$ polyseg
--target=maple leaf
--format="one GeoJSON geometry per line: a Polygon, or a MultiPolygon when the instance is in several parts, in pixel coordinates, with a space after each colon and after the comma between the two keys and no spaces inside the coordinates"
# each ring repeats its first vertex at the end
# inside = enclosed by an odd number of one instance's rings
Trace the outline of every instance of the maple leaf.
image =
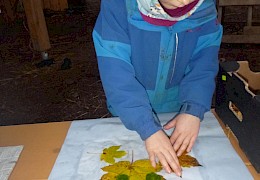
{"type": "MultiPolygon", "coordinates": [[[[106,166],[101,169],[104,171],[109,173],[103,175],[101,178],[101,180],[119,180],[118,176],[119,177],[122,177],[122,180],[128,176],[129,178],[129,180],[146,180],[147,174],[152,173],[159,172],[162,168],[160,164],[157,164],[156,168],[152,167],[148,159],[140,159],[142,160],[138,160],[132,163],[129,161],[120,161],[112,165],[106,166]]],[[[159,176],[162,178],[159,180],[163,180],[164,179],[162,176],[158,175],[159,176]]],[[[156,177],[153,175],[151,175],[151,177],[156,177]]]]}
{"type": "Polygon", "coordinates": [[[197,166],[201,166],[197,160],[197,159],[185,153],[182,154],[182,155],[178,157],[180,165],[183,167],[188,167],[188,168],[197,166]]]}
{"type": "Polygon", "coordinates": [[[125,154],[126,156],[126,152],[124,151],[119,151],[117,150],[121,147],[119,146],[112,146],[108,148],[106,148],[104,149],[102,154],[101,154],[100,158],[101,162],[103,160],[108,163],[113,164],[115,163],[115,158],[120,158],[124,156],[125,154]]]}

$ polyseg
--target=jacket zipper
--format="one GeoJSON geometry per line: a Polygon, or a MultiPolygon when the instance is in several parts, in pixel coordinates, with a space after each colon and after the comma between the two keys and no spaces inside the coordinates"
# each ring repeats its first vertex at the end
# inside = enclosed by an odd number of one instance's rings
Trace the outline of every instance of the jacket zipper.
{"type": "Polygon", "coordinates": [[[175,35],[175,53],[174,57],[173,68],[171,76],[170,83],[171,83],[175,72],[177,57],[178,52],[178,48],[179,40],[177,32],[175,35]]]}

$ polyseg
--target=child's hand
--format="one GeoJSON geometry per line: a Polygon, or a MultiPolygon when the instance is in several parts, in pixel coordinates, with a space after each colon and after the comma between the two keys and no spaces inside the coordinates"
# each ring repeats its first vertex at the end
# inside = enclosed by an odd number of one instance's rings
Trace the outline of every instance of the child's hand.
{"type": "Polygon", "coordinates": [[[200,123],[200,119],[199,118],[189,114],[179,114],[178,116],[164,126],[164,129],[168,130],[169,129],[175,127],[175,129],[172,134],[170,140],[172,144],[174,149],[177,153],[177,156],[180,156],[185,150],[188,152],[190,152],[194,144],[199,132],[200,123]]]}
{"type": "Polygon", "coordinates": [[[178,159],[170,141],[167,135],[161,130],[146,139],[145,143],[147,151],[149,155],[149,158],[151,162],[152,166],[156,167],[156,159],[158,159],[162,165],[166,172],[171,173],[173,169],[173,171],[177,174],[175,175],[181,176],[181,167],[180,167],[178,159]]]}
{"type": "Polygon", "coordinates": [[[192,2],[196,0],[159,0],[160,2],[165,8],[170,9],[175,9],[179,7],[183,7],[183,6],[187,5],[192,2]]]}

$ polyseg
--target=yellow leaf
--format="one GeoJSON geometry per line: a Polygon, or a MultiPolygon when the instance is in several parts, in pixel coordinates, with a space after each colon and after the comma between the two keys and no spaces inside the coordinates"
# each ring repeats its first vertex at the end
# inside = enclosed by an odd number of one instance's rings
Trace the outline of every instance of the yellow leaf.
{"type": "Polygon", "coordinates": [[[102,180],[116,180],[116,178],[118,174],[112,173],[106,173],[108,174],[104,174],[101,179],[102,180]]]}
{"type": "Polygon", "coordinates": [[[119,151],[117,150],[121,147],[119,146],[112,146],[108,148],[106,148],[104,149],[102,154],[101,154],[100,158],[101,162],[103,160],[108,163],[113,164],[115,163],[115,158],[120,158],[124,156],[125,154],[126,156],[126,152],[124,151],[119,151]]]}
{"type": "Polygon", "coordinates": [[[112,165],[106,166],[101,169],[104,171],[109,173],[103,175],[101,178],[101,180],[116,180],[116,176],[123,174],[129,176],[129,180],[146,180],[146,175],[153,172],[158,172],[163,168],[158,163],[156,168],[152,167],[149,160],[147,159],[141,159],[143,160],[138,160],[132,163],[128,161],[120,161],[112,165]]]}
{"type": "Polygon", "coordinates": [[[191,156],[186,154],[185,152],[183,155],[182,153],[182,155],[178,157],[180,165],[183,167],[188,167],[188,168],[197,166],[201,166],[197,160],[197,159],[191,156]]]}

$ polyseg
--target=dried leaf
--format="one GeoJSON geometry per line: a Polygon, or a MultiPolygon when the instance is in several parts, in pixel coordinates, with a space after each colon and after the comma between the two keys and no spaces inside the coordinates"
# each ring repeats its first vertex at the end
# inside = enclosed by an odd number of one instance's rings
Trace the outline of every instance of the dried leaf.
{"type": "Polygon", "coordinates": [[[183,154],[182,155],[178,157],[180,165],[183,167],[188,167],[188,168],[197,166],[201,166],[197,160],[197,159],[185,153],[183,154]]]}
{"type": "Polygon", "coordinates": [[[102,154],[101,154],[100,158],[101,162],[103,160],[108,163],[113,164],[115,163],[115,158],[120,158],[124,156],[125,154],[126,156],[126,152],[124,151],[119,151],[117,150],[121,147],[119,146],[112,146],[108,148],[106,148],[104,149],[102,154]]]}
{"type": "MultiPolygon", "coordinates": [[[[129,161],[120,161],[112,165],[107,166],[102,168],[103,172],[104,171],[109,173],[103,175],[101,178],[101,180],[117,180],[117,177],[121,175],[125,175],[129,177],[129,180],[146,180],[147,173],[148,174],[158,172],[163,168],[158,163],[156,168],[152,167],[149,160],[147,159],[141,159],[143,160],[138,160],[132,163],[129,161]]],[[[161,179],[165,179],[162,177],[161,175],[161,179]]]]}

